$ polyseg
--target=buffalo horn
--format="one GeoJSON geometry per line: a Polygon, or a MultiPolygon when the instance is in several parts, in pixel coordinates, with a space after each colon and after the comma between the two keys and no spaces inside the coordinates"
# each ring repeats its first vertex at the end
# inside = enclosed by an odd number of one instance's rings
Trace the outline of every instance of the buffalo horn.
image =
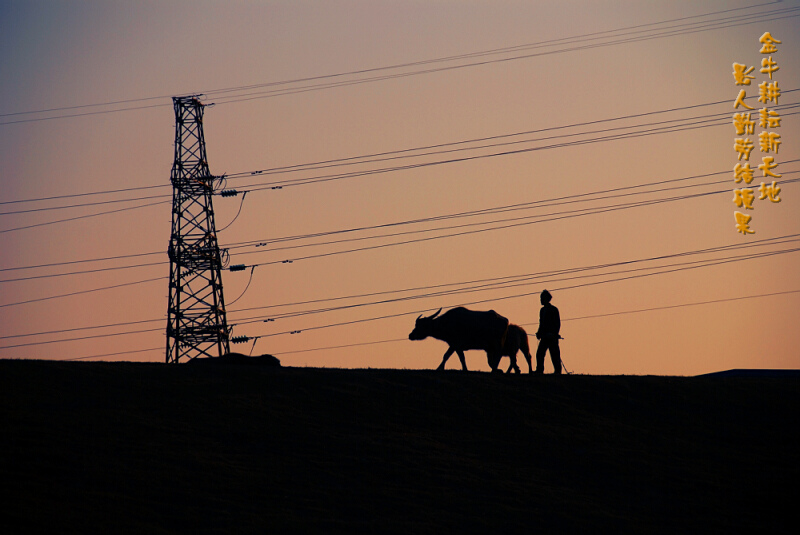
{"type": "Polygon", "coordinates": [[[436,318],[439,314],[441,312],[442,308],[440,308],[437,312],[430,317],[430,319],[432,319],[436,318]]]}

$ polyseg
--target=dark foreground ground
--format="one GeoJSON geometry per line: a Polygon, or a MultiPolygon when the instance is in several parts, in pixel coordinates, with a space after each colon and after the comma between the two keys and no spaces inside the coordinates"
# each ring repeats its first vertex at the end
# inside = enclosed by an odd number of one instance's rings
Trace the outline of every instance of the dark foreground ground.
{"type": "Polygon", "coordinates": [[[793,377],[710,377],[494,376],[486,373],[233,367],[215,368],[145,364],[0,361],[1,471],[5,497],[0,502],[5,533],[518,533],[762,533],[795,532],[800,484],[798,414],[800,407],[800,379],[793,377]]]}

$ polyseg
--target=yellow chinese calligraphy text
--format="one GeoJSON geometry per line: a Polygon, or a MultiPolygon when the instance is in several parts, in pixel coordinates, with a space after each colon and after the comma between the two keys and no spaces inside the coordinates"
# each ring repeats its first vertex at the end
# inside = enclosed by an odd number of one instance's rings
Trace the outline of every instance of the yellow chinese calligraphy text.
{"type": "Polygon", "coordinates": [[[783,175],[773,173],[771,170],[777,168],[778,164],[774,163],[774,157],[766,156],[761,158],[763,163],[757,167],[763,172],[763,176],[766,177],[780,178],[783,175]]]}
{"type": "Polygon", "coordinates": [[[765,153],[769,153],[771,151],[778,153],[778,148],[781,143],[780,139],[781,135],[774,132],[763,131],[759,134],[760,146],[760,151],[765,153]]]}
{"type": "Polygon", "coordinates": [[[752,203],[755,198],[754,194],[752,189],[746,188],[741,189],[733,189],[734,197],[733,202],[740,208],[744,207],[746,209],[753,209],[752,203]]]}
{"type": "Polygon", "coordinates": [[[753,71],[755,67],[753,66],[747,67],[749,66],[743,64],[733,63],[733,74],[735,81],[735,85],[749,85],[754,78],[754,76],[749,74],[753,71]]]}
{"type": "Polygon", "coordinates": [[[759,188],[760,195],[759,200],[763,200],[767,198],[774,203],[779,203],[781,200],[779,196],[781,189],[774,180],[771,185],[762,182],[759,188]]]}
{"type": "Polygon", "coordinates": [[[763,45],[760,50],[760,54],[770,54],[775,52],[779,49],[774,45],[783,43],[773,38],[769,32],[765,32],[759,39],[759,42],[763,45]]]}
{"type": "Polygon", "coordinates": [[[768,74],[771,81],[772,80],[772,76],[775,71],[779,70],[779,65],[778,67],[777,62],[773,61],[772,56],[768,58],[762,58],[761,66],[760,72],[764,74],[768,74]]]}
{"type": "Polygon", "coordinates": [[[736,113],[733,117],[733,122],[737,135],[752,134],[754,133],[755,123],[751,118],[751,113],[736,113]]]}
{"type": "Polygon", "coordinates": [[[734,169],[734,174],[735,182],[738,183],[742,182],[743,179],[746,184],[751,184],[753,177],[753,170],[747,162],[743,167],[741,163],[737,163],[734,169]]]}
{"type": "Polygon", "coordinates": [[[745,234],[753,234],[756,232],[749,228],[749,224],[753,216],[748,215],[738,212],[734,212],[736,221],[736,228],[739,233],[745,234]]]}
{"type": "Polygon", "coordinates": [[[741,89],[734,103],[734,109],[738,109],[740,105],[745,108],[751,110],[756,109],[743,102],[746,97],[746,93],[744,89],[741,89]]]}
{"type": "Polygon", "coordinates": [[[780,127],[780,123],[781,119],[779,115],[776,111],[770,110],[766,108],[762,108],[759,113],[760,115],[760,119],[759,126],[763,128],[773,128],[780,127]]]}
{"type": "Polygon", "coordinates": [[[749,160],[750,154],[754,147],[752,141],[748,138],[743,139],[741,138],[735,138],[735,144],[734,149],[738,154],[738,160],[742,160],[743,156],[745,161],[749,160]]]}
{"type": "Polygon", "coordinates": [[[775,81],[770,83],[762,82],[759,86],[759,94],[758,101],[765,104],[772,100],[777,106],[778,102],[778,98],[780,95],[780,88],[778,87],[778,83],[779,82],[775,81]]]}

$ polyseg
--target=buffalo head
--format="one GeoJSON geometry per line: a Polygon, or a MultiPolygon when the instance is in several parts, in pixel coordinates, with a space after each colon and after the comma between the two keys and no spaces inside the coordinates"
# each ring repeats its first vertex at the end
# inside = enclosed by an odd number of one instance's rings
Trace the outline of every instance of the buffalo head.
{"type": "Polygon", "coordinates": [[[409,340],[422,340],[432,335],[433,326],[435,318],[438,316],[442,309],[440,308],[436,313],[428,317],[424,317],[421,315],[416,319],[415,326],[411,333],[409,335],[409,340]]]}

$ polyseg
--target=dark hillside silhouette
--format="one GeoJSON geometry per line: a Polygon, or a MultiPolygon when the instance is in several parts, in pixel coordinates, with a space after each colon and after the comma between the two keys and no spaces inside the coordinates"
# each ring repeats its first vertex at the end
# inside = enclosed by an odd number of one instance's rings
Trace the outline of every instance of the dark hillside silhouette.
{"type": "Polygon", "coordinates": [[[527,375],[395,370],[350,370],[236,366],[211,367],[157,364],[0,361],[0,419],[3,427],[0,467],[6,492],[0,510],[5,526],[19,526],[19,533],[350,533],[658,533],[795,533],[798,466],[800,379],[793,377],[661,377],[543,376],[532,381],[527,375]]]}

